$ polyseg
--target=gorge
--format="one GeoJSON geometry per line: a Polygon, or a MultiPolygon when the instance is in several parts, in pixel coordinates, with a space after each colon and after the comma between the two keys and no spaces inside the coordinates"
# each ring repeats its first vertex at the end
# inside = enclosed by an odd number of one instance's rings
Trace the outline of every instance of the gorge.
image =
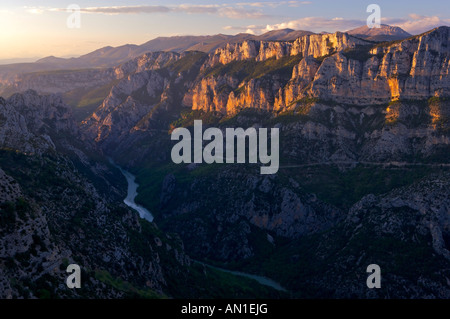
{"type": "Polygon", "coordinates": [[[0,234],[0,293],[1,297],[188,298],[226,297],[267,298],[450,298],[450,255],[450,152],[450,27],[443,26],[424,33],[386,42],[377,42],[345,32],[323,34],[297,33],[295,39],[246,38],[224,43],[205,51],[147,52],[112,65],[84,70],[65,70],[22,73],[13,79],[5,72],[0,101],[0,234]],[[202,120],[202,129],[224,132],[230,127],[249,131],[275,127],[279,133],[279,161],[276,174],[261,174],[259,163],[194,163],[172,160],[173,132],[194,132],[196,121],[202,120]],[[89,279],[86,289],[77,293],[60,286],[66,263],[80,263],[89,279]],[[365,283],[368,264],[379,264],[382,270],[384,289],[368,290],[365,283]],[[247,278],[233,276],[244,273],[270,278],[280,286],[262,286],[247,278]]]}

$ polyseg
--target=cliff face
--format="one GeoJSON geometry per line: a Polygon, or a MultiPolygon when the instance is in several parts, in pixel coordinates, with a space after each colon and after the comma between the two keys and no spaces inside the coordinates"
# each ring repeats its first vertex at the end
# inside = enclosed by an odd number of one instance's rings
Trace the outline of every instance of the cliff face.
{"type": "Polygon", "coordinates": [[[70,108],[64,104],[59,96],[54,95],[40,96],[35,91],[28,91],[23,94],[16,94],[5,100],[0,98],[0,116],[1,120],[0,131],[0,146],[3,148],[9,148],[19,150],[25,153],[34,154],[41,154],[50,149],[56,149],[52,137],[62,133],[71,134],[77,134],[78,130],[72,117],[70,108]]]}
{"type": "Polygon", "coordinates": [[[352,60],[346,57],[344,52],[325,60],[319,69],[312,84],[310,92],[313,96],[325,99],[331,99],[342,103],[359,104],[369,104],[384,103],[397,99],[411,99],[418,100],[436,96],[446,97],[450,95],[450,80],[448,76],[450,67],[450,32],[448,27],[442,27],[423,35],[386,47],[371,48],[370,53],[376,55],[364,62],[352,60]]]}
{"type": "Polygon", "coordinates": [[[304,56],[320,57],[329,54],[333,52],[355,47],[358,45],[365,45],[369,43],[351,36],[345,33],[337,32],[334,34],[322,34],[306,35],[299,38],[292,42],[286,42],[280,41],[274,42],[249,40],[238,43],[228,44],[222,48],[218,48],[215,52],[210,55],[203,68],[213,67],[218,64],[227,64],[234,61],[238,61],[250,59],[257,61],[264,61],[273,57],[279,58],[301,54],[304,56]]]}
{"type": "Polygon", "coordinates": [[[319,233],[328,230],[334,225],[344,219],[343,211],[333,206],[318,200],[314,194],[305,194],[293,179],[283,186],[277,177],[262,177],[254,174],[252,168],[246,173],[240,172],[236,167],[223,170],[215,174],[195,178],[188,183],[178,180],[172,175],[167,175],[163,182],[160,205],[161,221],[165,229],[179,233],[185,243],[186,247],[193,256],[213,258],[223,261],[236,261],[254,257],[258,252],[256,246],[264,246],[271,247],[271,235],[294,239],[319,233]],[[187,215],[197,215],[200,217],[187,220],[182,218],[187,215]],[[211,198],[204,194],[215,194],[211,198]],[[254,236],[258,236],[258,241],[254,241],[254,236]],[[235,184],[236,179],[241,182],[235,184]]]}
{"type": "Polygon", "coordinates": [[[13,80],[4,82],[0,95],[4,93],[14,93],[18,92],[22,93],[28,90],[33,90],[41,94],[45,94],[52,93],[52,94],[69,92],[78,89],[84,89],[100,87],[117,80],[125,78],[131,74],[148,70],[155,70],[160,68],[179,55],[178,54],[169,52],[165,53],[157,52],[147,53],[123,63],[115,67],[109,68],[84,69],[74,70],[63,70],[39,72],[29,73],[16,75],[13,80]]]}
{"type": "Polygon", "coordinates": [[[202,62],[205,54],[180,54],[169,52],[149,54],[124,64],[122,68],[124,74],[129,74],[113,87],[107,97],[92,115],[82,122],[81,126],[84,134],[89,139],[104,145],[104,149],[111,149],[115,145],[124,141],[132,134],[137,135],[144,131],[148,134],[160,127],[154,127],[155,117],[161,116],[168,117],[178,114],[181,107],[181,100],[191,83],[193,77],[197,74],[200,64],[197,58],[202,62]],[[175,109],[178,113],[171,114],[175,109]],[[178,62],[184,58],[184,63],[178,62]]]}
{"type": "Polygon", "coordinates": [[[449,70],[450,61],[449,54],[449,27],[442,27],[424,34],[389,45],[374,45],[346,34],[338,33],[331,35],[310,35],[301,37],[292,43],[284,42],[262,42],[248,41],[216,50],[204,64],[203,69],[211,68],[221,64],[228,64],[246,60],[260,62],[272,58],[277,59],[298,55],[303,57],[299,63],[291,69],[291,77],[288,83],[280,85],[275,78],[264,81],[266,89],[260,89],[264,79],[257,78],[241,81],[232,75],[226,79],[212,79],[213,76],[202,77],[192,90],[192,109],[215,110],[228,114],[234,113],[242,108],[254,108],[272,110],[287,109],[296,101],[305,97],[314,97],[340,103],[366,105],[387,103],[397,99],[425,99],[435,96],[445,97],[450,95],[449,70]],[[215,93],[222,91],[218,100],[208,99],[206,94],[210,91],[215,93]],[[223,91],[224,83],[232,88],[229,92],[223,91]]]}
{"type": "Polygon", "coordinates": [[[119,177],[120,173],[104,162],[90,157],[93,151],[92,144],[80,142],[77,128],[68,107],[62,103],[61,98],[53,95],[41,96],[32,91],[28,91],[23,94],[16,94],[7,100],[0,100],[0,273],[0,298],[35,298],[56,297],[115,298],[127,296],[133,293],[110,284],[112,280],[127,281],[147,296],[160,297],[167,291],[167,281],[173,275],[177,276],[181,268],[189,266],[190,260],[184,253],[182,244],[178,239],[158,233],[155,225],[142,225],[136,212],[130,210],[122,203],[127,188],[119,177]],[[66,268],[69,263],[79,264],[85,274],[82,292],[69,289],[65,286],[66,268]],[[173,268],[164,265],[173,264],[178,265],[173,268]]]}
{"type": "Polygon", "coordinates": [[[447,131],[450,89],[449,76],[449,27],[441,27],[418,36],[386,44],[372,44],[343,33],[303,36],[293,42],[246,41],[221,48],[210,54],[196,53],[183,54],[163,53],[147,55],[123,65],[123,74],[130,73],[114,86],[102,104],[81,126],[86,139],[95,140],[106,151],[123,154],[133,154],[132,161],[142,161],[147,156],[167,157],[164,152],[138,151],[136,145],[161,145],[161,139],[151,137],[167,130],[179,118],[182,107],[222,116],[233,116],[245,109],[255,109],[269,112],[280,123],[285,120],[277,115],[294,118],[283,125],[287,137],[282,152],[294,160],[310,162],[337,161],[405,161],[410,157],[432,158],[450,143],[447,131]],[[303,144],[308,151],[301,150],[303,144]]]}

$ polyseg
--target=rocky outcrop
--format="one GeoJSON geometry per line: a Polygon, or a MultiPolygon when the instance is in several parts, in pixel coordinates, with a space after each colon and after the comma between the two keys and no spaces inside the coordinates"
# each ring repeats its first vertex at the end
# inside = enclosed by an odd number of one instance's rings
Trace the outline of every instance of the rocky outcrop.
{"type": "Polygon", "coordinates": [[[418,183],[402,189],[395,190],[384,196],[377,196],[369,195],[365,197],[351,208],[347,217],[347,222],[356,225],[355,228],[361,228],[357,224],[363,221],[374,225],[378,225],[377,230],[380,233],[401,235],[408,227],[412,227],[419,234],[429,234],[431,238],[432,246],[435,252],[450,261],[450,201],[447,195],[447,191],[450,182],[448,173],[440,177],[435,176],[418,183]],[[379,212],[376,214],[372,213],[368,215],[368,211],[374,211],[379,212]],[[395,213],[401,211],[405,213],[395,213]]]}
{"type": "Polygon", "coordinates": [[[4,84],[5,88],[3,90],[6,92],[24,92],[28,90],[34,90],[42,94],[49,93],[62,93],[74,90],[79,88],[100,87],[110,82],[116,78],[115,70],[111,68],[107,69],[94,69],[78,70],[56,71],[41,72],[24,74],[20,74],[15,77],[13,82],[4,84]]]}
{"type": "Polygon", "coordinates": [[[311,56],[315,58],[324,56],[337,51],[354,48],[358,45],[366,45],[370,43],[351,36],[345,33],[337,32],[333,34],[323,34],[305,35],[292,42],[275,41],[261,41],[249,40],[238,43],[228,44],[225,47],[216,49],[204,64],[203,69],[210,68],[218,64],[227,64],[231,62],[252,59],[256,61],[264,61],[274,57],[277,59],[289,56],[294,56],[300,54],[304,56],[311,56]]]}
{"type": "Polygon", "coordinates": [[[272,58],[300,55],[304,57],[299,64],[291,69],[291,80],[285,85],[280,85],[275,78],[270,80],[265,91],[259,89],[260,85],[253,84],[260,79],[251,79],[241,82],[236,78],[227,78],[226,83],[221,79],[201,78],[192,90],[193,109],[216,110],[227,114],[234,113],[242,108],[251,108],[271,110],[282,110],[290,107],[296,101],[306,97],[312,97],[341,103],[362,105],[383,104],[399,99],[410,99],[419,100],[434,97],[450,97],[449,70],[450,66],[449,47],[449,27],[440,27],[424,34],[389,45],[372,45],[343,33],[304,36],[291,43],[278,42],[267,44],[250,41],[225,47],[212,54],[202,68],[207,69],[219,64],[227,64],[248,59],[263,61],[272,58]],[[221,93],[217,100],[207,98],[207,92],[221,93]],[[231,90],[222,90],[225,84],[230,86],[231,90]]]}
{"type": "Polygon", "coordinates": [[[22,194],[19,186],[17,182],[12,177],[7,175],[4,171],[0,169],[0,188],[2,191],[0,194],[0,202],[15,202],[22,194]]]}
{"type": "Polygon", "coordinates": [[[126,193],[125,182],[117,178],[121,174],[103,161],[90,157],[91,145],[81,143],[78,138],[78,132],[69,110],[61,101],[60,97],[52,95],[40,96],[33,91],[28,91],[23,94],[16,94],[6,101],[1,99],[1,135],[3,139],[0,148],[0,256],[0,298],[116,298],[140,294],[147,297],[160,297],[171,292],[168,282],[174,275],[179,279],[189,272],[190,259],[185,255],[182,242],[175,235],[167,236],[161,233],[154,224],[143,225],[136,212],[129,210],[122,201],[126,193]],[[70,289],[65,285],[67,264],[76,263],[83,269],[82,290],[70,289]],[[117,286],[113,282],[127,282],[128,288],[117,286]]]}
{"type": "Polygon", "coordinates": [[[365,61],[352,60],[346,57],[344,53],[339,53],[325,60],[317,72],[310,91],[311,95],[344,103],[355,104],[367,104],[386,103],[391,100],[402,99],[420,100],[435,96],[445,97],[450,95],[450,84],[448,75],[450,68],[450,27],[441,27],[425,34],[385,47],[372,48],[371,53],[376,55],[365,61]]]}
{"type": "Polygon", "coordinates": [[[107,138],[116,139],[122,134],[126,134],[146,115],[153,109],[155,105],[161,101],[161,97],[168,84],[168,79],[157,72],[149,71],[131,75],[112,89],[110,93],[99,108],[92,114],[91,118],[84,121],[83,125],[90,127],[89,134],[96,135],[95,140],[98,142],[107,138]]]}
{"type": "Polygon", "coordinates": [[[222,169],[218,175],[194,179],[188,184],[178,182],[172,174],[165,177],[162,188],[160,207],[164,228],[179,233],[191,254],[225,261],[246,259],[255,255],[256,245],[264,245],[266,234],[270,234],[293,239],[324,231],[332,227],[344,218],[341,210],[318,200],[314,194],[302,194],[297,184],[293,181],[288,185],[282,187],[276,178],[241,173],[236,169],[222,169]],[[255,228],[264,233],[262,242],[256,243],[251,240],[251,236],[255,236],[255,228]],[[204,212],[201,217],[186,220],[183,216],[197,216],[200,212],[204,212]],[[231,183],[239,179],[241,183],[231,183]],[[211,197],[204,194],[215,194],[211,197]],[[224,186],[228,190],[223,193],[224,186]],[[220,207],[216,203],[223,203],[220,207]]]}
{"type": "Polygon", "coordinates": [[[147,133],[157,131],[160,127],[154,127],[154,123],[159,121],[155,119],[159,116],[165,117],[176,116],[173,110],[177,111],[181,108],[183,95],[190,86],[192,77],[196,75],[205,55],[201,53],[186,53],[180,54],[168,52],[162,53],[151,53],[124,64],[124,73],[134,70],[113,87],[106,98],[90,117],[83,121],[81,127],[86,140],[95,140],[105,150],[110,150],[116,148],[118,144],[129,145],[128,137],[139,135],[143,132],[147,133]],[[184,64],[179,60],[184,58],[184,64]],[[184,70],[180,71],[180,65],[184,70]],[[198,62],[195,58],[199,58],[198,62]]]}
{"type": "Polygon", "coordinates": [[[78,89],[84,89],[101,87],[115,81],[125,78],[130,74],[137,73],[147,70],[156,70],[166,65],[166,64],[179,58],[180,54],[169,52],[152,52],[144,54],[112,68],[81,69],[77,70],[62,70],[21,74],[17,75],[11,83],[5,82],[2,89],[4,92],[13,93],[17,92],[22,93],[28,90],[33,90],[41,94],[45,94],[52,93],[52,94],[69,92],[78,89]]]}
{"type": "MultiPolygon", "coordinates": [[[[412,185],[396,189],[383,195],[368,194],[351,207],[345,220],[337,227],[316,237],[303,238],[284,251],[285,255],[280,263],[297,267],[302,266],[302,276],[297,276],[298,272],[283,282],[286,286],[296,290],[302,295],[311,297],[326,295],[330,298],[401,299],[447,299],[450,295],[449,238],[449,225],[450,211],[448,193],[449,175],[445,173],[440,176],[434,175],[412,185]],[[378,265],[381,270],[381,289],[367,289],[366,282],[369,275],[367,267],[372,264],[378,265]],[[298,245],[298,249],[293,248],[298,245]]],[[[270,261],[266,261],[258,267],[266,268],[270,261]]]]}
{"type": "Polygon", "coordinates": [[[47,150],[51,149],[55,149],[53,138],[59,134],[77,134],[77,130],[75,122],[71,116],[71,111],[69,107],[63,103],[60,96],[54,95],[40,96],[34,91],[29,90],[23,94],[16,94],[5,100],[0,98],[0,146],[3,148],[9,148],[21,151],[25,153],[41,154],[47,150]]]}

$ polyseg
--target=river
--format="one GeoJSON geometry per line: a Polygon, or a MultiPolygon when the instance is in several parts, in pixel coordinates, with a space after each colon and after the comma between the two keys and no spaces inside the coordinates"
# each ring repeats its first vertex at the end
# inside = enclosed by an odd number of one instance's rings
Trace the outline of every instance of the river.
{"type": "Polygon", "coordinates": [[[238,276],[240,276],[252,279],[256,281],[262,285],[271,287],[272,288],[279,291],[287,292],[287,290],[278,283],[269,278],[257,275],[250,274],[238,271],[234,271],[226,269],[213,266],[199,261],[194,261],[196,262],[210,268],[224,272],[232,274],[238,276]]]}
{"type": "MultiPolygon", "coordinates": [[[[128,185],[128,189],[126,198],[124,199],[124,203],[138,212],[140,217],[147,220],[151,223],[153,220],[153,215],[147,209],[140,205],[135,203],[135,198],[137,195],[137,189],[139,185],[135,181],[136,179],[134,175],[117,165],[110,159],[111,164],[118,168],[125,177],[127,181],[128,185]]],[[[196,262],[211,268],[238,276],[240,276],[252,279],[263,285],[271,287],[279,291],[287,292],[288,291],[278,283],[266,277],[235,271],[220,268],[197,261],[196,262]]]]}
{"type": "Polygon", "coordinates": [[[153,220],[153,215],[147,209],[140,205],[135,203],[135,199],[138,193],[137,192],[138,185],[135,180],[135,176],[129,172],[117,165],[110,159],[111,164],[118,168],[125,177],[127,181],[128,185],[127,194],[126,198],[124,199],[124,203],[131,208],[132,208],[138,212],[140,217],[150,222],[154,221],[153,220]]]}

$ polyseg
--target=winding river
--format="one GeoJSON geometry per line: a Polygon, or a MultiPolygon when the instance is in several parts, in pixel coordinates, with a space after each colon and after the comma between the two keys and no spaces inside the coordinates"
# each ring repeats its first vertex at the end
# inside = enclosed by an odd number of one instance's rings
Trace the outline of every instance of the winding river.
{"type": "MultiPolygon", "coordinates": [[[[110,159],[111,164],[118,168],[125,177],[127,181],[128,185],[128,189],[126,198],[124,199],[124,203],[131,208],[137,211],[142,219],[145,219],[152,223],[153,220],[153,215],[147,209],[140,205],[135,203],[135,198],[137,195],[137,189],[139,185],[135,181],[136,179],[134,175],[127,171],[122,168],[116,164],[110,159]]],[[[271,287],[279,291],[287,292],[288,291],[278,283],[266,277],[245,273],[237,271],[233,271],[217,267],[197,261],[196,262],[211,268],[228,273],[235,275],[244,277],[252,279],[263,285],[271,287]]]]}
{"type": "Polygon", "coordinates": [[[137,192],[138,185],[135,180],[135,176],[129,172],[125,170],[116,164],[110,159],[111,164],[118,168],[125,177],[128,184],[127,195],[124,201],[125,204],[138,212],[140,217],[150,222],[154,221],[153,220],[153,215],[147,209],[140,205],[135,203],[135,199],[138,193],[137,192]]]}

